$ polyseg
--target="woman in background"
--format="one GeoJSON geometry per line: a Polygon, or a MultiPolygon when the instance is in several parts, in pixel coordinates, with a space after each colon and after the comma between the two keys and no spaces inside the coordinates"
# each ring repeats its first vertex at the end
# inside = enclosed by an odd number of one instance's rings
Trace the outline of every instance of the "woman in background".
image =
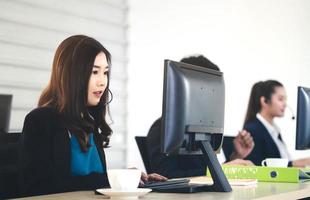
{"type": "MultiPolygon", "coordinates": [[[[106,121],[106,115],[108,114],[109,94],[109,88],[111,61],[110,53],[95,39],[81,35],[75,35],[64,40],[57,49],[54,58],[52,72],[50,81],[48,85],[42,93],[39,100],[38,107],[29,113],[26,117],[24,123],[22,141],[22,156],[21,165],[22,169],[21,180],[22,191],[23,195],[36,195],[79,190],[91,190],[104,187],[109,186],[106,171],[106,164],[104,151],[104,147],[108,146],[112,132],[111,128],[106,121]]],[[[163,180],[166,178],[156,174],[147,175],[143,174],[142,180],[152,179],[163,180]]]]}
{"type": "Polygon", "coordinates": [[[245,159],[251,160],[255,165],[261,165],[262,160],[269,158],[286,158],[291,161],[289,161],[288,166],[301,167],[305,167],[306,165],[310,165],[310,158],[296,160],[292,161],[286,146],[281,136],[280,130],[274,122],[274,117],[283,117],[285,112],[286,104],[286,98],[287,100],[285,89],[281,83],[275,80],[268,80],[266,81],[261,81],[254,84],[251,91],[248,107],[244,124],[244,129],[248,131],[252,136],[255,144],[252,151],[245,159]]]}

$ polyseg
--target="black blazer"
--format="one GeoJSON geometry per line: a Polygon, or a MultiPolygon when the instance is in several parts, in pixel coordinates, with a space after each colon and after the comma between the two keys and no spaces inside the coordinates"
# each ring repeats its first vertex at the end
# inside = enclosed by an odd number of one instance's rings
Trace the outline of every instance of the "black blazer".
{"type": "MultiPolygon", "coordinates": [[[[260,167],[262,160],[263,160],[267,158],[281,158],[279,150],[271,136],[265,126],[256,118],[252,121],[246,124],[245,123],[244,129],[248,131],[251,135],[253,138],[255,145],[254,144],[254,149],[252,151],[245,159],[251,160],[255,165],[259,165],[260,167]]],[[[290,161],[289,166],[292,165],[290,161]]]]}
{"type": "Polygon", "coordinates": [[[98,148],[98,139],[95,133],[94,138],[104,170],[104,173],[92,173],[86,176],[71,176],[71,151],[70,138],[61,116],[52,108],[42,107],[33,110],[27,115],[24,122],[23,133],[21,139],[22,146],[21,147],[21,180],[22,194],[28,196],[71,191],[82,190],[90,190],[102,187],[109,186],[109,185],[106,173],[105,155],[103,149],[98,148]]]}
{"type": "Polygon", "coordinates": [[[202,155],[183,155],[167,156],[160,152],[160,146],[161,118],[157,119],[151,127],[147,136],[147,147],[149,158],[151,171],[165,176],[169,178],[187,177],[192,176],[200,176],[206,174],[206,166],[202,155]]]}

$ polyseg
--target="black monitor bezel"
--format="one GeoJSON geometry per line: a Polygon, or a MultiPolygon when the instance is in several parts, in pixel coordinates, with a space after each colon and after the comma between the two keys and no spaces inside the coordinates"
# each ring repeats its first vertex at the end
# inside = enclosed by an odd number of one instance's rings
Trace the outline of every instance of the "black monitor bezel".
{"type": "Polygon", "coordinates": [[[295,149],[298,150],[303,150],[310,149],[310,127],[309,123],[310,119],[310,88],[299,86],[298,85],[297,100],[297,107],[296,128],[296,132],[295,149]]]}
{"type": "Polygon", "coordinates": [[[13,95],[9,94],[0,94],[0,114],[2,119],[0,119],[0,133],[8,133],[9,131],[10,123],[11,111],[12,105],[12,101],[13,95]]]}

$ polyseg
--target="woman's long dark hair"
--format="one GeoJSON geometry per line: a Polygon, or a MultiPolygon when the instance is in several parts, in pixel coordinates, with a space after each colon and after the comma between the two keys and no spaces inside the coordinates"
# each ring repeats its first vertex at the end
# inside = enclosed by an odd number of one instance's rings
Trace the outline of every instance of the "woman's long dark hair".
{"type": "Polygon", "coordinates": [[[108,106],[110,71],[109,69],[107,86],[102,96],[98,105],[91,108],[87,107],[88,87],[89,80],[93,69],[96,56],[102,51],[105,55],[110,68],[111,64],[111,55],[99,42],[92,38],[82,35],[75,35],[64,40],[58,47],[54,57],[51,77],[48,85],[41,94],[38,104],[39,107],[54,107],[64,118],[66,127],[70,132],[76,136],[83,151],[87,151],[88,147],[89,147],[88,134],[92,132],[99,138],[100,143],[103,147],[108,145],[110,136],[113,132],[106,121],[106,114],[108,114],[108,106]],[[98,128],[100,128],[102,132],[99,134],[98,128]]]}
{"type": "Polygon", "coordinates": [[[254,120],[256,118],[256,114],[261,111],[262,106],[261,105],[260,101],[261,97],[265,97],[265,102],[267,103],[271,101],[272,94],[276,93],[275,92],[275,88],[278,87],[283,87],[283,85],[279,82],[275,80],[269,80],[265,81],[260,81],[254,84],[252,87],[251,91],[247,110],[245,120],[243,126],[247,123],[254,120]]]}

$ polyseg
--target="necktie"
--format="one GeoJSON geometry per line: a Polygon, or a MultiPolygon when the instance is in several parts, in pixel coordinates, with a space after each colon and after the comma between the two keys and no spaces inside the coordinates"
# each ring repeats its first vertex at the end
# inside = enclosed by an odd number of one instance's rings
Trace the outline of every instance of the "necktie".
{"type": "Polygon", "coordinates": [[[283,143],[283,142],[280,132],[278,135],[278,139],[283,143]]]}

